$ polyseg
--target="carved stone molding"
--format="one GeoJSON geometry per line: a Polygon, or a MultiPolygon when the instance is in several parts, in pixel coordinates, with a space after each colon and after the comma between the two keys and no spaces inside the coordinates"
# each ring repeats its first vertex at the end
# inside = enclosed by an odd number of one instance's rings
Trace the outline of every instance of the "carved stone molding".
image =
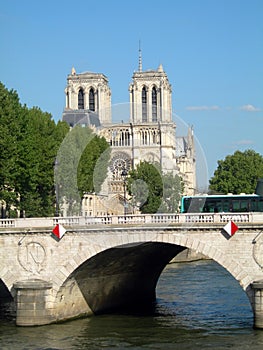
{"type": "Polygon", "coordinates": [[[256,263],[262,268],[263,268],[263,231],[261,231],[254,239],[252,242],[254,244],[253,249],[253,257],[256,263]]]}
{"type": "Polygon", "coordinates": [[[36,274],[40,274],[46,267],[47,256],[46,251],[44,247],[40,242],[34,241],[25,241],[27,240],[23,241],[19,244],[18,255],[18,260],[21,266],[27,271],[36,274]]]}

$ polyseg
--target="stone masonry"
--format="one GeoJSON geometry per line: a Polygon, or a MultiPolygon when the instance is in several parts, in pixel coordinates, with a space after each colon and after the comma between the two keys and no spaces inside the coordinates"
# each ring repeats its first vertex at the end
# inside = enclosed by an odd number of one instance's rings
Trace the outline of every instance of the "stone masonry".
{"type": "Polygon", "coordinates": [[[255,317],[255,327],[263,329],[263,244],[262,223],[238,223],[239,229],[235,235],[230,237],[224,232],[222,223],[166,223],[124,225],[113,225],[65,226],[67,231],[60,241],[53,238],[52,227],[32,228],[25,230],[17,228],[1,229],[0,242],[1,257],[0,266],[0,278],[16,301],[17,311],[16,324],[25,326],[47,324],[81,316],[101,313],[131,306],[141,307],[155,298],[155,289],[159,276],[166,265],[178,254],[186,248],[202,254],[223,266],[239,283],[249,298],[255,317]]]}

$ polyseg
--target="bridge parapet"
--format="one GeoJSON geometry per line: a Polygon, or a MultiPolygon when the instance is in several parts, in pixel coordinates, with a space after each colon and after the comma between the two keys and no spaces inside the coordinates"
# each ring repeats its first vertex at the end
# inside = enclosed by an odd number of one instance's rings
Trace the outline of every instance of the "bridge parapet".
{"type": "Polygon", "coordinates": [[[213,224],[223,224],[233,220],[236,223],[245,223],[256,224],[263,223],[263,213],[189,213],[181,214],[176,213],[172,214],[150,214],[128,215],[114,215],[91,217],[92,216],[60,217],[30,218],[10,219],[0,219],[0,228],[19,228],[23,229],[53,227],[57,224],[60,224],[71,227],[95,225],[124,225],[161,224],[192,224],[196,223],[213,224]]]}

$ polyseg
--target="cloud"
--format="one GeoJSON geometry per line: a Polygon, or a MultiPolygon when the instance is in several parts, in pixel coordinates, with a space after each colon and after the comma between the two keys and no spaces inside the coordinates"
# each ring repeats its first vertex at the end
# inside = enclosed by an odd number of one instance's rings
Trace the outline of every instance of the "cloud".
{"type": "Polygon", "coordinates": [[[208,111],[219,110],[220,108],[220,107],[215,105],[213,106],[190,106],[186,107],[186,110],[195,111],[208,111]]]}
{"type": "Polygon", "coordinates": [[[260,109],[253,106],[254,105],[248,104],[246,105],[244,105],[240,107],[241,110],[249,112],[256,112],[260,111],[260,109]]]}
{"type": "Polygon", "coordinates": [[[235,144],[240,146],[245,145],[249,145],[254,144],[254,141],[252,140],[243,139],[243,140],[236,141],[235,144]]]}
{"type": "MultiPolygon", "coordinates": [[[[222,108],[217,105],[207,106],[209,105],[203,105],[199,106],[187,106],[185,109],[189,111],[216,111],[221,110],[222,108]]],[[[239,107],[239,111],[240,110],[248,112],[259,112],[263,110],[250,104],[249,104],[239,107]]],[[[224,108],[223,109],[225,110],[229,111],[233,109],[233,107],[228,106],[224,108]]]]}

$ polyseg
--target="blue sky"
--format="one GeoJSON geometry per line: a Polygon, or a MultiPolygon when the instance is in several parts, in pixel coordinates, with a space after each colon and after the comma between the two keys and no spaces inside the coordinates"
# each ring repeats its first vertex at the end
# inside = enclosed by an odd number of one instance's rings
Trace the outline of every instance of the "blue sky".
{"type": "MultiPolygon", "coordinates": [[[[125,103],[129,101],[128,87],[133,73],[138,67],[138,47],[141,40],[143,70],[156,69],[161,62],[173,88],[173,108],[176,122],[178,117],[186,125],[193,125],[194,132],[203,150],[208,169],[208,179],[212,176],[217,166],[217,161],[238,150],[253,149],[263,156],[263,0],[169,0],[157,1],[135,0],[131,1],[119,0],[102,0],[98,1],[80,0],[75,2],[66,0],[12,1],[0,0],[0,37],[1,49],[0,64],[0,80],[7,88],[16,90],[20,97],[21,102],[29,107],[38,106],[42,111],[50,112],[56,121],[61,118],[65,102],[64,90],[67,76],[73,65],[77,72],[90,71],[103,73],[108,77],[112,95],[112,104],[125,103]]],[[[178,121],[178,134],[185,132],[178,121]]]]}

